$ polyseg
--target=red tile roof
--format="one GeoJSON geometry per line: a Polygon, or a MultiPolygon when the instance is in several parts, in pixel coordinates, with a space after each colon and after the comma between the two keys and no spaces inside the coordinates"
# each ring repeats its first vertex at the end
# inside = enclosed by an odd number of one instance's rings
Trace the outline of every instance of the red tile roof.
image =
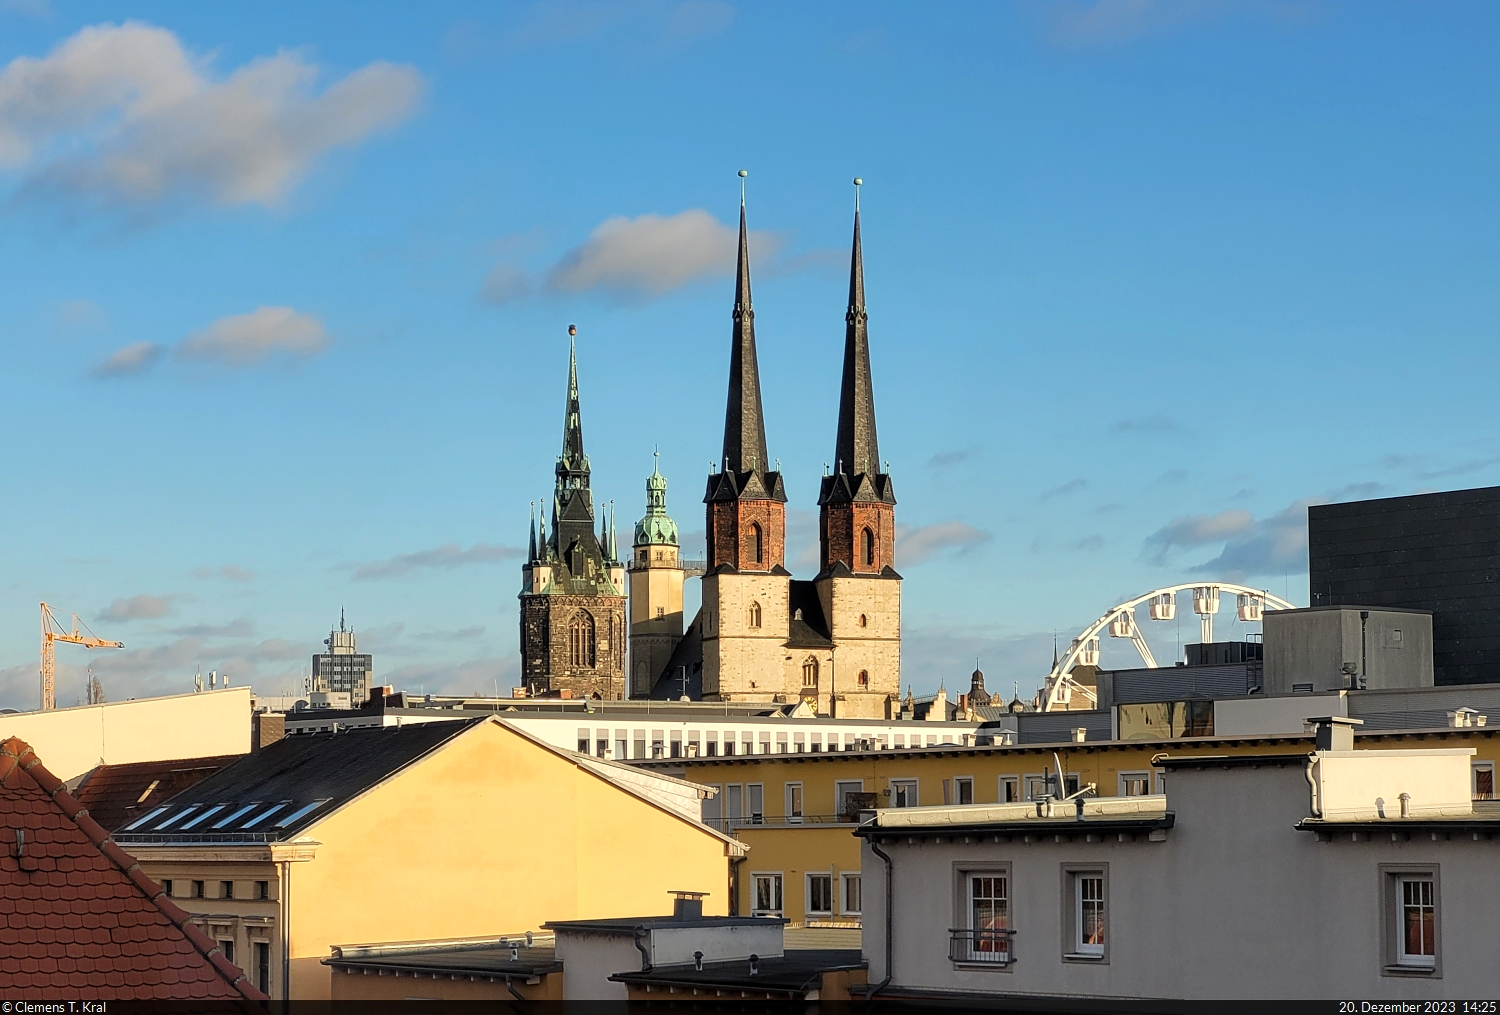
{"type": "Polygon", "coordinates": [[[267,1000],[237,967],[225,960],[215,942],[189,921],[189,915],[172,903],[132,857],[118,847],[21,740],[12,737],[0,743],[0,924],[6,945],[0,949],[0,983],[52,998],[76,997],[89,1000],[184,999],[267,1000]]]}
{"type": "Polygon", "coordinates": [[[242,759],[243,755],[225,756],[98,766],[86,775],[72,795],[104,829],[112,833],[176,794],[191,787],[229,764],[242,759]]]}

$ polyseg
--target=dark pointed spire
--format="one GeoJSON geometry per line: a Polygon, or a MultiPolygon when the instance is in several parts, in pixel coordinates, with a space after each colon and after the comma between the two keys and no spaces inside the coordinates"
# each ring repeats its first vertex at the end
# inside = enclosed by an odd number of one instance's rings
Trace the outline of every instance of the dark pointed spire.
{"type": "Polygon", "coordinates": [[[869,351],[863,275],[858,190],[861,181],[856,179],[856,205],[853,236],[848,309],[846,315],[846,338],[836,452],[841,471],[851,476],[879,474],[880,468],[869,351]]]}
{"type": "Polygon", "coordinates": [[[570,345],[570,358],[562,462],[572,471],[586,471],[581,424],[581,417],[576,358],[576,326],[569,325],[570,345]]]}
{"type": "Polygon", "coordinates": [[[532,502],[531,509],[531,516],[528,527],[529,534],[528,551],[528,561],[534,561],[538,559],[537,554],[538,540],[537,542],[536,508],[535,502],[532,502]]]}
{"type": "MultiPolygon", "coordinates": [[[[754,315],[751,297],[747,220],[742,184],[742,200],[739,230],[739,245],[733,318],[734,325],[723,449],[723,470],[735,474],[769,471],[753,321],[754,315]]],[[[741,179],[748,174],[740,170],[741,179]]]]}

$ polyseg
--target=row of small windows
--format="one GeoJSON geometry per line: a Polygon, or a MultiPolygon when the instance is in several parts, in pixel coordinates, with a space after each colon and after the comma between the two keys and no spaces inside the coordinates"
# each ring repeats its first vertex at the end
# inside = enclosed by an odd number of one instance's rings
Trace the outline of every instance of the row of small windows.
{"type": "MultiPolygon", "coordinates": [[[[207,882],[203,880],[182,880],[164,879],[162,883],[164,893],[170,897],[207,898],[207,882]]],[[[218,881],[218,895],[214,898],[225,899],[245,898],[236,894],[236,883],[231,880],[218,881]]],[[[270,900],[270,882],[265,880],[254,881],[253,895],[249,897],[259,901],[270,900]]]]}
{"type": "MultiPolygon", "coordinates": [[[[764,540],[763,529],[759,523],[752,522],[747,532],[747,548],[750,562],[760,564],[764,562],[764,540]]],[[[877,560],[876,536],[870,528],[864,527],[861,534],[861,562],[863,566],[874,567],[877,560]]]]}
{"type": "MultiPolygon", "coordinates": [[[[763,616],[761,604],[756,601],[751,601],[747,611],[747,621],[750,629],[761,629],[763,616]]],[[[862,628],[868,627],[868,617],[865,613],[858,616],[858,625],[862,628]]]]}
{"type": "MultiPolygon", "coordinates": [[[[577,737],[577,750],[581,753],[620,760],[765,755],[771,754],[873,751],[889,749],[888,734],[867,732],[841,734],[828,733],[825,746],[824,734],[776,731],[774,742],[770,731],[723,731],[721,741],[719,731],[677,730],[625,730],[592,730],[580,728],[577,737]]],[[[940,734],[927,734],[925,746],[972,745],[976,742],[973,734],[956,734],[950,731],[940,734]]],[[[893,745],[900,750],[908,747],[906,734],[896,734],[893,745]]],[[[923,735],[912,733],[909,747],[922,748],[923,735]]]]}

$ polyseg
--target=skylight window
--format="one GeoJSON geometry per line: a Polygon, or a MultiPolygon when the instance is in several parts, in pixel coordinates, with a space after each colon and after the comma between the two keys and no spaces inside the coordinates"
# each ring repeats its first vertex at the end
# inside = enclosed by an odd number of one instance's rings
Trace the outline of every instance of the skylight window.
{"type": "Polygon", "coordinates": [[[123,829],[125,831],[132,831],[148,823],[159,816],[167,810],[168,806],[159,806],[132,822],[123,829]]]}
{"type": "Polygon", "coordinates": [[[328,802],[328,799],[321,799],[305,805],[276,822],[273,827],[280,828],[288,827],[315,809],[328,802]]]}
{"type": "Polygon", "coordinates": [[[218,804],[200,813],[191,820],[181,826],[181,830],[185,831],[193,828],[199,825],[215,814],[225,809],[229,805],[225,804],[218,804]]]}
{"type": "Polygon", "coordinates": [[[227,827],[240,817],[262,804],[258,802],[252,802],[238,809],[228,816],[221,819],[212,826],[212,830],[219,830],[227,827]]]}
{"type": "Polygon", "coordinates": [[[241,828],[247,830],[251,829],[261,823],[281,809],[289,804],[289,800],[273,805],[244,823],[241,828]]]}
{"type": "Polygon", "coordinates": [[[175,824],[200,809],[201,805],[197,804],[192,804],[171,817],[160,823],[157,827],[156,831],[164,831],[169,829],[175,824]]]}

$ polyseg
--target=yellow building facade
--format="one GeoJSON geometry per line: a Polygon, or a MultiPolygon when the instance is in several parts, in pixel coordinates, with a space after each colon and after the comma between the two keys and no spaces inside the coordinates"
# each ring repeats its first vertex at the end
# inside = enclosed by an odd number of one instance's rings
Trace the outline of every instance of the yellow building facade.
{"type": "MultiPolygon", "coordinates": [[[[538,929],[547,920],[622,916],[659,911],[670,890],[706,891],[706,912],[728,912],[729,858],[744,854],[744,845],[696,821],[655,791],[649,775],[549,747],[496,719],[484,719],[296,832],[291,842],[136,842],[122,836],[122,847],[136,856],[151,878],[172,884],[171,896],[215,938],[234,941],[236,958],[256,980],[257,944],[267,944],[272,998],[325,999],[331,997],[330,947],[338,944],[484,936],[538,929]]],[[[193,788],[206,806],[215,800],[215,776],[193,788]]],[[[346,741],[367,733],[339,733],[346,741]]]]}
{"type": "MultiPolygon", "coordinates": [[[[735,877],[736,913],[785,916],[795,925],[857,925],[863,907],[859,844],[852,832],[859,809],[1023,801],[1044,796],[1057,762],[1061,763],[1067,793],[1093,783],[1099,796],[1142,795],[1167,792],[1164,772],[1152,762],[1160,756],[1226,755],[1311,752],[1312,735],[1290,734],[1239,738],[1199,738],[1149,742],[1119,741],[988,747],[938,747],[870,752],[797,753],[643,763],[643,767],[670,773],[716,791],[706,810],[706,820],[732,833],[750,848],[735,877]]],[[[1500,763],[1500,743],[1493,728],[1475,727],[1403,733],[1372,733],[1358,736],[1359,749],[1407,749],[1424,746],[1467,746],[1475,748],[1476,793],[1493,792],[1495,767],[1500,763]]]]}

